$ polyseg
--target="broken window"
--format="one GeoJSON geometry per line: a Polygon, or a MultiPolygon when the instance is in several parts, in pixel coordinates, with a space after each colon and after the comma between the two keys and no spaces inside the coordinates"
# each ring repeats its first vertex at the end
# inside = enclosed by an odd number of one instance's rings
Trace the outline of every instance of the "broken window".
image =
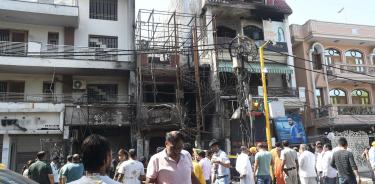
{"type": "Polygon", "coordinates": [[[252,39],[253,40],[264,40],[263,30],[261,28],[251,25],[249,26],[247,26],[243,28],[244,35],[252,39]]]}

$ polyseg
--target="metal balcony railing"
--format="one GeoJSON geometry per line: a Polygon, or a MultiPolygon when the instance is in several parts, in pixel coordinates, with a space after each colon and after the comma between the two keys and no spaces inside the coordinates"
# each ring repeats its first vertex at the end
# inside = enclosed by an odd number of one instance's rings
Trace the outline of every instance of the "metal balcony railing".
{"type": "Polygon", "coordinates": [[[70,6],[78,6],[78,1],[76,0],[11,0],[13,1],[28,2],[32,3],[49,4],[53,5],[70,6]]]}
{"type": "Polygon", "coordinates": [[[0,56],[25,56],[45,58],[66,59],[88,60],[111,61],[121,61],[125,56],[119,56],[120,52],[118,48],[108,48],[88,47],[84,47],[65,45],[60,45],[44,44],[36,42],[18,42],[0,41],[0,56]]]}
{"type": "MultiPolygon", "coordinates": [[[[268,96],[271,97],[299,97],[299,90],[296,88],[292,88],[274,87],[267,87],[268,96]]],[[[223,91],[224,94],[236,95],[237,94],[235,85],[232,87],[223,87],[224,90],[223,91]]],[[[249,88],[251,96],[258,97],[263,95],[259,93],[258,87],[251,87],[249,88]]]]}
{"type": "Polygon", "coordinates": [[[363,116],[370,115],[375,115],[375,105],[369,105],[351,104],[339,104],[341,105],[326,106],[315,109],[315,118],[320,118],[329,117],[331,118],[336,117],[342,115],[365,115],[363,116]]]}
{"type": "Polygon", "coordinates": [[[130,103],[134,103],[134,97],[130,95],[119,95],[115,94],[101,95],[89,95],[85,94],[81,95],[75,94],[32,94],[22,93],[4,92],[0,92],[0,102],[11,102],[18,103],[16,102],[35,103],[66,103],[89,104],[117,104],[130,103]]]}
{"type": "Polygon", "coordinates": [[[351,75],[354,71],[356,73],[371,74],[375,74],[375,65],[369,65],[357,64],[359,65],[351,64],[346,64],[338,63],[331,66],[335,66],[333,67],[329,67],[329,69],[333,71],[334,74],[350,73],[351,75]]]}

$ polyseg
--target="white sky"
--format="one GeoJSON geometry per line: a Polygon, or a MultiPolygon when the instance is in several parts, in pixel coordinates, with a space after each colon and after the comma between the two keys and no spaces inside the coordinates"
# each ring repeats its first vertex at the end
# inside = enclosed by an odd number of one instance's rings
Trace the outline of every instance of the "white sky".
{"type": "MultiPolygon", "coordinates": [[[[293,10],[293,14],[289,18],[291,24],[302,24],[311,19],[324,21],[337,22],[358,24],[371,25],[375,26],[375,0],[286,0],[293,10]],[[345,7],[343,12],[339,14],[337,12],[344,7],[345,7]]],[[[168,5],[170,0],[136,0],[136,14],[138,11],[138,9],[147,9],[164,10],[168,10],[168,5]]]]}

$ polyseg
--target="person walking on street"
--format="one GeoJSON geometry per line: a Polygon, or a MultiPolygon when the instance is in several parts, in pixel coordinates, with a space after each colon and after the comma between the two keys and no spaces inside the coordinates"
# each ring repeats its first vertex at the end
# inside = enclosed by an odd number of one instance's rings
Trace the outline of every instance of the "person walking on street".
{"type": "Polygon", "coordinates": [[[319,183],[323,183],[322,176],[322,160],[324,153],[323,146],[321,141],[317,141],[315,145],[315,151],[316,165],[316,169],[318,177],[318,179],[319,183]]]}
{"type": "Polygon", "coordinates": [[[280,158],[282,148],[282,144],[281,142],[277,142],[275,145],[275,148],[271,150],[272,157],[274,162],[273,172],[274,176],[274,183],[281,184],[285,184],[284,176],[283,171],[282,165],[282,161],[280,158]]]}
{"type": "Polygon", "coordinates": [[[314,154],[312,152],[308,151],[308,146],[305,144],[301,144],[300,147],[300,155],[298,159],[299,167],[299,173],[301,184],[317,184],[317,175],[315,169],[316,164],[315,163],[316,159],[314,154]]]}
{"type": "Polygon", "coordinates": [[[107,172],[110,168],[112,160],[112,155],[111,146],[107,139],[102,136],[96,134],[92,134],[83,141],[81,148],[82,156],[82,160],[84,167],[86,171],[86,175],[81,177],[79,180],[74,181],[68,184],[91,184],[95,183],[110,184],[120,184],[119,182],[112,180],[108,175],[107,177],[107,172]]]}
{"type": "Polygon", "coordinates": [[[45,151],[41,151],[37,153],[37,161],[30,166],[28,174],[29,178],[41,184],[54,184],[54,178],[50,164],[48,164],[45,160],[45,155],[46,155],[45,151]]]}
{"type": "Polygon", "coordinates": [[[326,184],[336,184],[337,171],[329,164],[332,162],[333,151],[332,153],[332,145],[327,143],[328,144],[325,144],[323,148],[324,150],[324,154],[322,160],[322,171],[323,183],[326,184]]]}
{"type": "Polygon", "coordinates": [[[119,173],[118,171],[120,166],[124,161],[128,160],[128,152],[124,149],[120,149],[118,152],[118,162],[116,166],[115,167],[114,181],[115,180],[119,181],[116,179],[119,178],[119,173]]]}
{"type": "Polygon", "coordinates": [[[298,184],[298,178],[297,174],[298,162],[297,152],[289,147],[289,142],[286,140],[285,139],[282,143],[284,148],[281,152],[281,156],[280,158],[282,161],[282,167],[284,172],[286,184],[298,184]]]}
{"type": "Polygon", "coordinates": [[[229,184],[230,182],[230,161],[226,153],[220,149],[219,145],[219,141],[218,141],[215,139],[214,139],[210,141],[209,146],[214,153],[211,161],[213,164],[214,169],[216,177],[215,184],[229,184]]]}
{"type": "Polygon", "coordinates": [[[54,183],[57,184],[59,183],[59,157],[55,156],[50,164],[54,178],[54,183]]]}
{"type": "Polygon", "coordinates": [[[206,184],[205,182],[205,178],[203,172],[203,171],[199,164],[195,158],[196,157],[194,151],[194,150],[191,144],[189,143],[185,143],[184,146],[184,150],[186,150],[192,157],[193,170],[194,174],[198,180],[199,180],[200,184],[206,184]]]}
{"type": "Polygon", "coordinates": [[[372,176],[373,183],[375,183],[375,141],[373,141],[369,150],[368,151],[367,158],[367,162],[369,166],[369,167],[372,172],[371,176],[372,176]]]}
{"type": "Polygon", "coordinates": [[[271,153],[267,151],[267,147],[266,143],[259,143],[257,146],[258,152],[255,156],[255,162],[254,169],[256,174],[256,178],[257,184],[271,184],[272,181],[270,169],[273,165],[272,155],[271,153]]]}
{"type": "Polygon", "coordinates": [[[247,147],[243,146],[241,146],[241,154],[237,156],[236,165],[236,169],[238,173],[239,171],[240,177],[240,184],[255,184],[254,177],[253,168],[250,162],[249,157],[249,150],[247,147]]]}
{"type": "Polygon", "coordinates": [[[142,163],[138,161],[137,160],[136,153],[135,149],[130,149],[128,153],[129,153],[129,158],[128,160],[123,162],[119,167],[118,173],[119,173],[117,180],[117,181],[121,182],[125,184],[140,184],[142,183],[140,182],[145,180],[145,176],[144,167],[142,163]]]}
{"type": "Polygon", "coordinates": [[[28,176],[29,168],[35,161],[33,160],[29,160],[26,164],[26,166],[25,164],[22,172],[22,175],[27,178],[30,176],[28,176]]]}
{"type": "Polygon", "coordinates": [[[340,148],[338,151],[334,152],[331,164],[332,167],[338,170],[339,182],[339,184],[355,184],[360,183],[360,177],[359,175],[357,166],[355,162],[353,154],[351,152],[347,151],[348,142],[347,142],[346,138],[342,137],[338,139],[338,144],[340,148]]]}
{"type": "Polygon", "coordinates": [[[72,162],[67,164],[61,172],[60,183],[61,184],[69,183],[79,179],[84,175],[84,168],[82,164],[80,162],[80,158],[79,154],[74,154],[72,157],[72,162]]]}
{"type": "Polygon", "coordinates": [[[183,152],[183,148],[184,142],[183,135],[178,131],[171,131],[166,134],[165,143],[166,148],[162,151],[152,156],[149,161],[147,168],[146,177],[146,184],[154,183],[159,184],[199,184],[198,180],[195,176],[193,172],[193,167],[191,158],[190,154],[183,152]]]}
{"type": "Polygon", "coordinates": [[[209,151],[207,153],[204,151],[200,151],[198,154],[198,156],[199,164],[202,169],[205,179],[206,184],[211,184],[211,161],[206,157],[206,153],[208,155],[211,153],[208,153],[209,151]]]}

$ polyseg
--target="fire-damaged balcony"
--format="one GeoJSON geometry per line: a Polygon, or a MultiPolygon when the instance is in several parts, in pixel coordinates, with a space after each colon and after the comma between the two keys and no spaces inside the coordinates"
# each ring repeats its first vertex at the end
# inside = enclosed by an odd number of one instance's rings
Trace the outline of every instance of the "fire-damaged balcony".
{"type": "Polygon", "coordinates": [[[315,109],[315,119],[314,121],[316,126],[321,128],[334,126],[338,126],[359,125],[364,124],[368,125],[371,124],[375,124],[375,105],[366,105],[347,104],[343,105],[338,105],[326,106],[319,108],[315,109]]]}
{"type": "Polygon", "coordinates": [[[145,104],[140,107],[140,115],[142,115],[138,118],[141,120],[142,125],[139,127],[143,130],[153,129],[157,128],[161,129],[176,128],[180,127],[178,118],[181,117],[182,112],[179,112],[179,110],[175,104],[169,103],[171,104],[145,104]]]}

